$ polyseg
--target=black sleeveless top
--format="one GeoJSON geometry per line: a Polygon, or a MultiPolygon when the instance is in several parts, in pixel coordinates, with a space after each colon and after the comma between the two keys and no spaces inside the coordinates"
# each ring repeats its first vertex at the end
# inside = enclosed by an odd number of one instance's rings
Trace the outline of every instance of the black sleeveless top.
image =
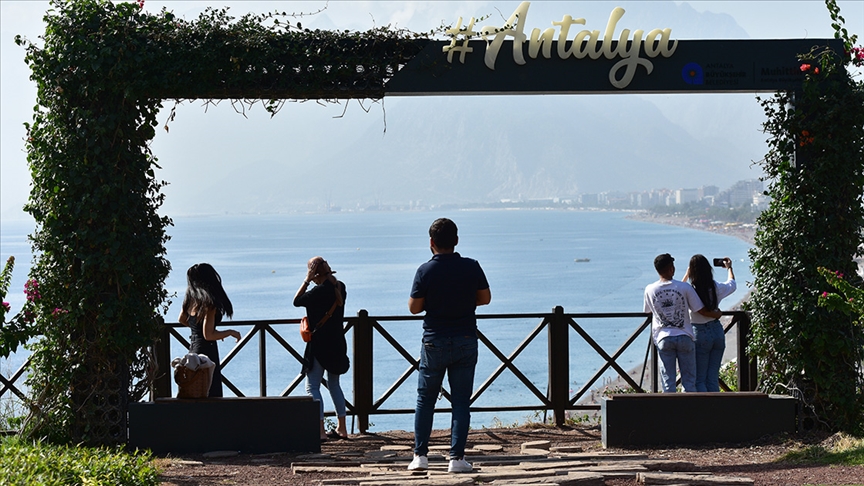
{"type": "MultiPolygon", "coordinates": [[[[203,335],[203,322],[198,322],[197,316],[188,315],[187,323],[191,330],[189,351],[193,353],[206,355],[212,361],[216,364],[211,384],[208,395],[210,397],[223,397],[222,385],[221,368],[219,358],[219,354],[217,342],[206,340],[203,335]]],[[[216,322],[217,326],[221,322],[222,318],[220,313],[216,311],[216,322]]]]}

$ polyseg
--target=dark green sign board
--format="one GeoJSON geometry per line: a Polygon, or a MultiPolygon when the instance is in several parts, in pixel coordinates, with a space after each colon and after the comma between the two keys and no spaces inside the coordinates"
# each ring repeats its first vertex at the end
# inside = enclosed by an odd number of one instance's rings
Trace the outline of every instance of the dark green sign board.
{"type": "Polygon", "coordinates": [[[650,46],[645,41],[638,50],[626,57],[619,55],[630,51],[632,41],[627,41],[626,48],[618,52],[618,41],[610,41],[612,47],[606,53],[600,41],[574,49],[571,41],[567,41],[560,55],[556,41],[549,42],[544,56],[544,46],[525,42],[520,43],[521,55],[513,50],[514,40],[500,42],[495,55],[486,55],[491,43],[474,39],[448,55],[443,49],[451,44],[446,41],[432,41],[387,83],[385,90],[387,96],[405,95],[549,94],[638,93],[772,92],[800,88],[804,76],[797,55],[826,47],[842,53],[842,41],[834,39],[792,39],[788,40],[688,40],[668,41],[664,49],[659,48],[659,41],[650,46]],[[581,52],[581,59],[572,53],[581,52]]]}

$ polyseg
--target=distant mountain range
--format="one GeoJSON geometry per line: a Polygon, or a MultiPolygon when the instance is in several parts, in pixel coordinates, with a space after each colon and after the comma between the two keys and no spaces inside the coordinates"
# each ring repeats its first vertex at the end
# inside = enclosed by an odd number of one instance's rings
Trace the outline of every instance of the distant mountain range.
{"type": "Polygon", "coordinates": [[[688,187],[709,184],[725,187],[738,180],[759,177],[760,171],[750,168],[751,161],[762,157],[762,138],[757,132],[758,123],[718,95],[697,97],[678,95],[696,102],[693,110],[665,107],[667,111],[675,109],[679,119],[668,119],[652,100],[636,95],[599,96],[512,96],[416,98],[385,100],[386,122],[380,111],[353,115],[370,117],[366,130],[353,140],[333,140],[329,156],[292,163],[264,159],[243,165],[183,203],[184,207],[198,200],[207,211],[242,211],[262,212],[320,209],[328,205],[354,209],[381,204],[454,204],[555,197],[570,198],[582,193],[688,187]],[[207,194],[218,194],[217,187],[231,187],[231,199],[200,197],[207,194]]]}
{"type": "MultiPolygon", "coordinates": [[[[250,112],[227,101],[216,107],[192,101],[179,108],[168,134],[161,129],[151,146],[161,168],[156,177],[169,181],[162,213],[170,215],[233,212],[276,212],[320,210],[335,206],[348,210],[378,206],[420,206],[483,203],[544,198],[572,198],[580,193],[688,188],[710,185],[729,187],[736,181],[761,177],[761,171],[750,164],[764,156],[767,137],[757,132],[764,116],[753,95],[624,95],[437,97],[386,98],[378,105],[363,101],[370,113],[361,112],[354,100],[335,107],[321,108],[315,102],[289,103],[272,119],[257,106],[250,112]]],[[[587,18],[591,28],[602,28],[615,4],[627,10],[619,28],[671,27],[676,39],[738,39],[750,37],[729,15],[696,10],[686,2],[621,2],[617,3],[539,2],[532,3],[528,25],[541,28],[567,14],[587,18]]],[[[389,18],[417,15],[424,27],[454,21],[456,15],[491,15],[487,23],[503,22],[517,4],[495,7],[483,4],[448,5],[422,1],[389,18]]],[[[7,180],[28,180],[19,132],[5,129],[11,122],[4,121],[4,204],[3,217],[20,217],[25,195],[23,183],[16,186],[15,198],[7,180]]],[[[349,21],[338,15],[353,2],[303,19],[303,26],[325,29],[349,28],[349,21]]],[[[16,128],[29,117],[30,104],[14,105],[8,95],[4,100],[4,120],[13,111],[27,115],[13,121],[16,128]]],[[[242,2],[235,6],[234,14],[271,9],[271,3],[242,2]]],[[[368,28],[381,21],[384,9],[368,16],[362,6],[363,21],[350,28],[368,28]]],[[[177,4],[178,15],[191,15],[192,3],[177,4]]],[[[18,65],[4,59],[4,76],[18,65]]],[[[172,102],[166,101],[160,120],[167,119],[172,102]]],[[[15,79],[26,80],[28,73],[22,68],[15,79]]]]}

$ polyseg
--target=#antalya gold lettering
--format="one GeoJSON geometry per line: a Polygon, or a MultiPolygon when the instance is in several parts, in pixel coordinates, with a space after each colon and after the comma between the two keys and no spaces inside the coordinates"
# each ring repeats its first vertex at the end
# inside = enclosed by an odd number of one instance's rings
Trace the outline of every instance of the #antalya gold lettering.
{"type": "Polygon", "coordinates": [[[530,37],[524,33],[525,21],[530,3],[526,1],[520,4],[503,27],[485,26],[475,33],[474,28],[475,19],[471,18],[467,26],[462,27],[462,17],[458,19],[456,26],[445,32],[452,37],[451,44],[443,48],[452,64],[453,53],[460,53],[460,62],[464,64],[465,54],[474,51],[468,44],[468,40],[477,35],[487,42],[484,59],[487,67],[494,70],[497,57],[502,44],[507,37],[513,37],[513,60],[520,65],[525,65],[522,45],[528,41],[528,55],[535,60],[540,53],[547,59],[552,56],[552,44],[557,26],[557,55],[562,60],[571,57],[582,59],[586,57],[595,60],[602,56],[609,60],[620,58],[612,67],[609,73],[609,81],[615,88],[625,89],[633,79],[638,66],[644,67],[648,75],[653,71],[653,62],[640,56],[640,52],[644,47],[644,55],[652,59],[659,55],[668,58],[677,50],[677,40],[670,40],[671,28],[653,29],[646,36],[641,28],[633,31],[624,28],[616,39],[614,34],[617,24],[626,11],[618,6],[611,12],[605,31],[601,34],[600,30],[582,30],[574,35],[569,50],[566,44],[572,25],[585,25],[586,20],[582,18],[573,19],[571,15],[565,15],[561,21],[552,21],[553,26],[542,31],[536,28],[531,31],[530,37]],[[613,49],[613,40],[618,40],[617,44],[613,49]]]}

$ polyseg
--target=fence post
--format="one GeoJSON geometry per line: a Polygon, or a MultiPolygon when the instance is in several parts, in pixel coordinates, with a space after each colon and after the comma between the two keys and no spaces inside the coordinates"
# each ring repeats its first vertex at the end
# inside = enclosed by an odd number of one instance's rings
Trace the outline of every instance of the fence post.
{"type": "Polygon", "coordinates": [[[170,329],[164,322],[160,330],[160,335],[154,344],[153,348],[156,365],[156,370],[151,391],[151,401],[155,401],[156,398],[171,398],[170,335],[170,329]]]}
{"type": "MultiPolygon", "coordinates": [[[[659,386],[660,382],[659,359],[658,351],[653,339],[653,334],[650,340],[651,358],[651,374],[652,378],[651,391],[653,393],[660,393],[660,388],[659,386]]],[[[652,332],[650,328],[649,326],[649,332],[652,332]]]]}
{"type": "Polygon", "coordinates": [[[266,324],[259,325],[256,325],[255,329],[259,334],[259,390],[261,398],[267,396],[266,345],[266,331],[265,333],[266,324]]]}
{"type": "Polygon", "coordinates": [[[738,329],[737,343],[738,353],[738,391],[755,391],[757,384],[757,363],[755,358],[751,358],[747,353],[750,335],[750,318],[749,313],[745,312],[736,313],[738,329]]]}
{"type": "Polygon", "coordinates": [[[548,326],[549,386],[547,396],[552,406],[556,426],[560,427],[565,424],[566,412],[570,399],[569,376],[569,348],[568,325],[563,314],[564,310],[562,306],[556,306],[553,310],[553,315],[548,326]]]}
{"type": "Polygon", "coordinates": [[[354,407],[358,422],[358,427],[361,433],[366,433],[369,427],[369,417],[373,404],[373,330],[372,321],[368,315],[368,311],[361,309],[358,313],[358,319],[354,327],[354,347],[353,351],[354,369],[353,377],[354,381],[354,407]]]}

